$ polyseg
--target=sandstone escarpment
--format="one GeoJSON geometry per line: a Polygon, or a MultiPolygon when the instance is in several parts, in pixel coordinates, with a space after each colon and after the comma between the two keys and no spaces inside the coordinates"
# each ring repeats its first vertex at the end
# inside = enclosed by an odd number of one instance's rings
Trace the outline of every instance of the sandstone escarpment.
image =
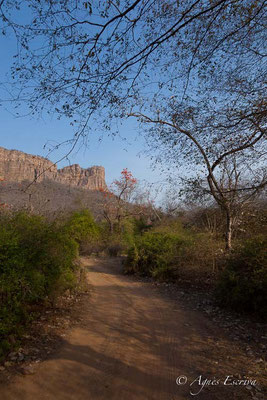
{"type": "Polygon", "coordinates": [[[78,187],[91,190],[97,190],[106,187],[105,178],[105,168],[100,166],[95,166],[85,169],[76,164],[59,169],[48,159],[38,156],[32,155],[16,150],[10,150],[0,147],[0,177],[6,182],[10,182],[35,181],[40,182],[45,180],[49,180],[74,187],[78,187]]]}
{"type": "Polygon", "coordinates": [[[77,164],[73,164],[75,165],[68,166],[58,170],[56,175],[54,179],[57,182],[77,187],[81,187],[89,189],[98,189],[106,187],[105,180],[105,171],[104,167],[98,166],[94,166],[87,169],[82,168],[77,164]]]}

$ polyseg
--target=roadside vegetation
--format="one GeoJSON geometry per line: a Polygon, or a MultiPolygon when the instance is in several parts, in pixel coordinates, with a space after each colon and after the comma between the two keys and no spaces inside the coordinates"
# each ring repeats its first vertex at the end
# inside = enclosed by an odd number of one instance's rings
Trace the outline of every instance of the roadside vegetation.
{"type": "Polygon", "coordinates": [[[99,192],[102,213],[95,216],[87,209],[59,215],[53,219],[40,215],[40,209],[35,215],[34,210],[16,211],[6,207],[0,210],[0,360],[14,345],[14,340],[19,339],[30,323],[41,315],[45,307],[54,307],[60,297],[68,291],[73,294],[77,293],[82,285],[85,277],[84,272],[79,262],[79,256],[122,256],[124,273],[151,277],[157,280],[175,282],[177,285],[212,290],[217,302],[238,311],[251,313],[257,318],[264,318],[267,314],[267,305],[266,204],[263,200],[251,204],[235,226],[231,251],[225,247],[225,222],[220,210],[215,204],[207,206],[187,208],[171,211],[167,207],[160,209],[156,208],[145,191],[140,189],[136,180],[128,170],[124,169],[119,180],[115,180],[111,188],[99,192]]]}
{"type": "Polygon", "coordinates": [[[73,292],[78,290],[82,276],[82,271],[78,261],[79,250],[85,240],[91,243],[97,239],[99,231],[90,213],[86,210],[77,212],[62,220],[47,221],[44,217],[30,214],[26,212],[1,212],[0,217],[0,344],[0,359],[11,347],[15,339],[20,337],[28,323],[37,317],[45,306],[55,305],[58,297],[67,291],[73,292]]]}
{"type": "Polygon", "coordinates": [[[266,203],[261,202],[251,205],[243,219],[235,226],[231,251],[225,247],[225,236],[224,221],[221,216],[221,212],[215,205],[207,207],[197,207],[181,211],[174,215],[162,213],[160,220],[155,220],[151,226],[135,236],[133,244],[128,248],[127,256],[124,266],[124,272],[130,274],[135,273],[145,276],[149,276],[162,281],[171,281],[183,286],[192,287],[212,291],[215,299],[221,306],[227,307],[241,313],[247,312],[258,318],[266,318],[267,312],[267,278],[266,203]]]}

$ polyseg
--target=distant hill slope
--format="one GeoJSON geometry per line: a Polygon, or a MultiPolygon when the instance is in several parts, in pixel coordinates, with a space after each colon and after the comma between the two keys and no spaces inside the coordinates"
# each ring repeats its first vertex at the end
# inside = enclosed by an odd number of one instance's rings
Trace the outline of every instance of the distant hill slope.
{"type": "Polygon", "coordinates": [[[65,214],[79,209],[89,208],[97,219],[101,219],[102,210],[102,206],[101,206],[103,198],[101,192],[66,185],[48,180],[36,183],[34,183],[28,188],[30,182],[26,181],[19,183],[11,182],[13,183],[0,182],[0,203],[4,203],[7,204],[9,209],[16,210],[26,209],[36,214],[44,215],[50,218],[60,215],[60,213],[65,214]]]}

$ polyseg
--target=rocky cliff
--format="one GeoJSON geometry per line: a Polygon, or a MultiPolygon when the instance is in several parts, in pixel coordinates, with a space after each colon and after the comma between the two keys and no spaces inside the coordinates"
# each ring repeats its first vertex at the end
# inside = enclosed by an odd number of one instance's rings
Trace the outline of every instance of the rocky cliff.
{"type": "Polygon", "coordinates": [[[45,180],[49,180],[73,187],[78,187],[91,190],[97,190],[106,187],[105,178],[105,169],[101,166],[95,166],[85,169],[76,164],[59,169],[52,162],[45,158],[28,154],[17,150],[10,150],[0,147],[0,177],[6,182],[10,182],[35,181],[40,182],[45,180]]]}

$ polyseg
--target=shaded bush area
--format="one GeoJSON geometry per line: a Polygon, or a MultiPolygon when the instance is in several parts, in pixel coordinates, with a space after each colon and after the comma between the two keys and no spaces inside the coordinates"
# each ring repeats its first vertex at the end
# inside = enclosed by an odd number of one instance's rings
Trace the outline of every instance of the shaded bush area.
{"type": "Polygon", "coordinates": [[[93,253],[98,253],[104,249],[103,240],[103,234],[101,228],[98,226],[89,210],[85,209],[86,210],[77,211],[72,214],[65,222],[64,227],[64,231],[78,243],[79,247],[79,253],[82,255],[90,255],[93,253]]]}
{"type": "Polygon", "coordinates": [[[260,235],[244,242],[239,248],[232,252],[226,260],[226,265],[220,276],[216,291],[217,298],[221,303],[238,311],[245,311],[252,312],[266,318],[267,314],[267,237],[260,235]]]}
{"type": "Polygon", "coordinates": [[[214,290],[215,297],[221,304],[241,312],[249,312],[259,316],[267,316],[267,240],[265,235],[255,235],[249,239],[237,238],[235,246],[231,252],[224,251],[224,239],[211,232],[198,230],[192,226],[184,228],[178,218],[173,220],[161,222],[148,231],[135,236],[133,244],[129,247],[124,267],[125,273],[135,273],[153,277],[160,280],[171,280],[187,286],[196,286],[203,289],[207,287],[214,290]]]}
{"type": "Polygon", "coordinates": [[[87,210],[75,213],[64,221],[49,222],[42,217],[29,214],[22,212],[11,215],[0,215],[0,222],[0,356],[9,349],[9,339],[11,335],[18,336],[27,324],[34,316],[34,311],[37,306],[54,303],[57,298],[67,290],[73,291],[76,287],[80,273],[77,259],[79,248],[84,241],[90,242],[98,237],[98,229],[91,215],[87,210]]]}
{"type": "Polygon", "coordinates": [[[113,232],[110,232],[108,225],[106,223],[102,223],[101,228],[101,236],[102,244],[103,248],[107,254],[111,257],[115,257],[127,254],[129,248],[133,246],[135,242],[140,236],[144,229],[148,229],[145,223],[142,218],[138,218],[130,217],[131,218],[124,219],[120,226],[120,227],[115,222],[113,228],[113,232]]]}
{"type": "Polygon", "coordinates": [[[199,233],[192,230],[183,228],[180,221],[176,220],[168,223],[164,223],[157,226],[142,235],[137,236],[133,245],[129,248],[125,268],[126,273],[136,273],[152,276],[158,279],[167,279],[176,280],[180,278],[193,280],[200,277],[201,282],[217,271],[217,256],[220,252],[221,243],[214,240],[211,234],[207,233],[199,233]]]}
{"type": "Polygon", "coordinates": [[[145,275],[149,275],[161,279],[167,279],[174,278],[176,268],[178,264],[182,249],[186,246],[190,246],[190,242],[177,234],[173,233],[149,232],[136,240],[135,244],[129,249],[126,264],[126,272],[130,273],[133,272],[137,272],[145,275]]]}

